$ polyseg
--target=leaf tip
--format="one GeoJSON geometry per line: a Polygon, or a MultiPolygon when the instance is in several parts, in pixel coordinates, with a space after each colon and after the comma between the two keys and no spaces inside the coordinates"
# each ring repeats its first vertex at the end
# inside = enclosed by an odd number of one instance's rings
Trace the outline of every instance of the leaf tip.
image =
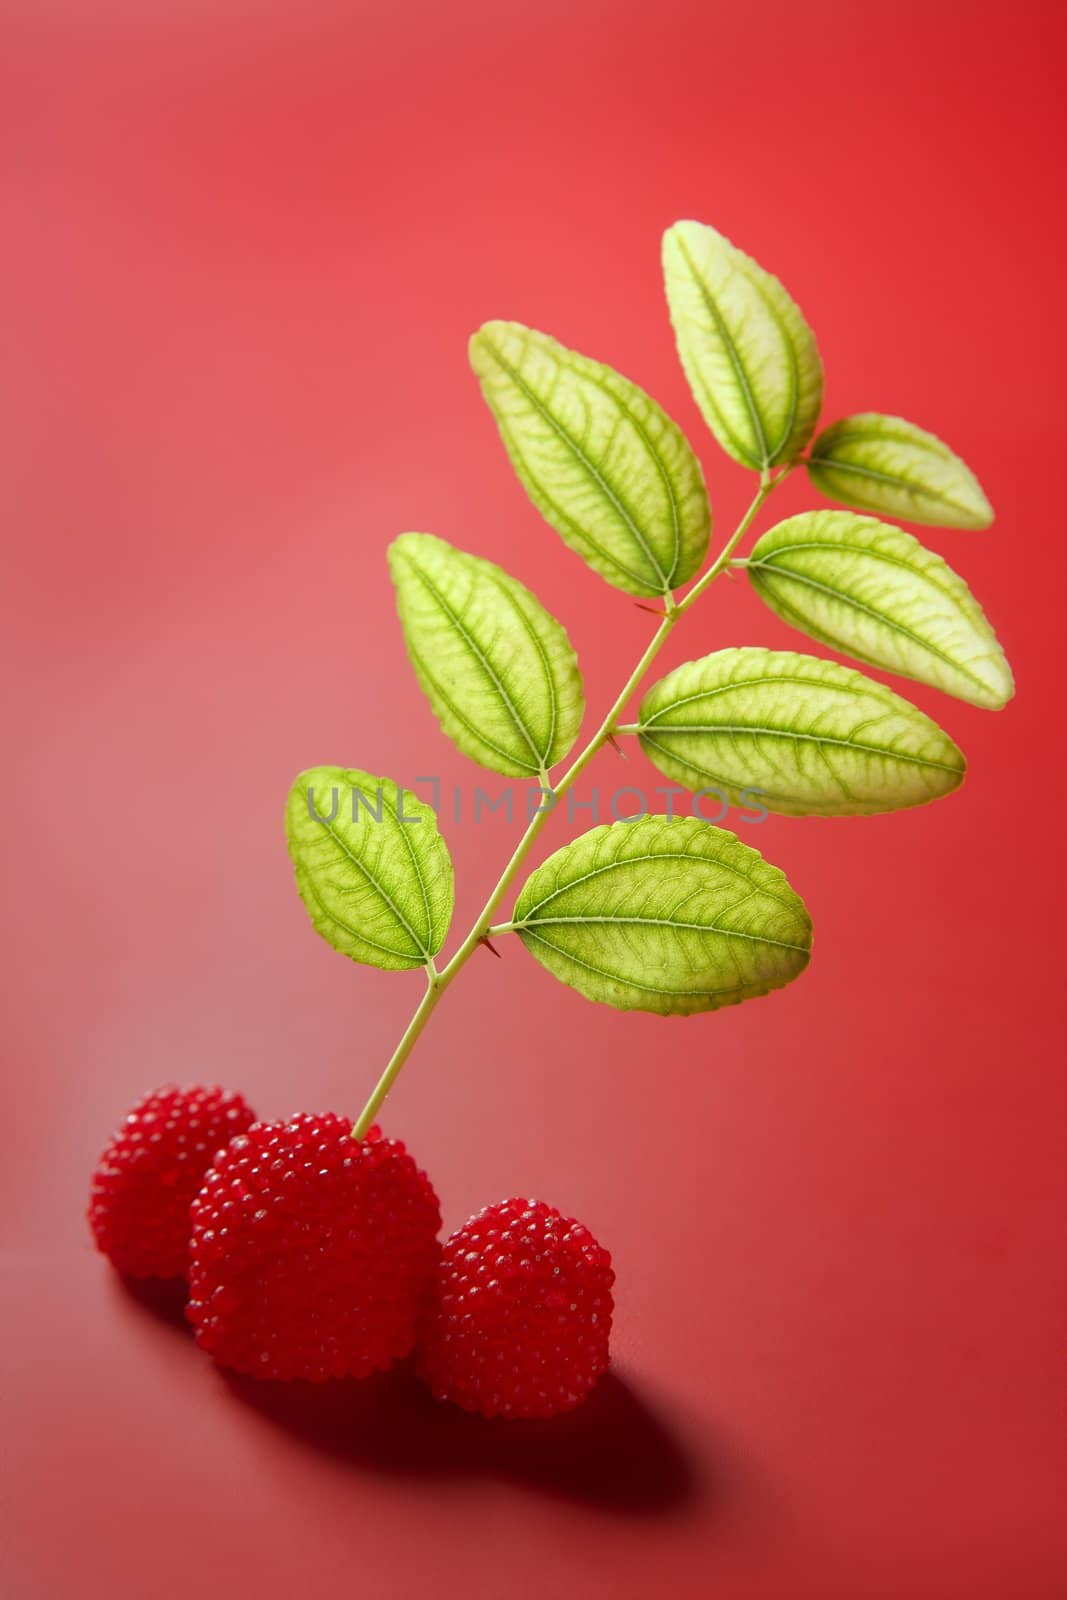
{"type": "Polygon", "coordinates": [[[974,483],[971,513],[974,520],[968,525],[975,531],[983,531],[993,526],[995,519],[995,512],[993,507],[976,477],[974,483]]]}
{"type": "Polygon", "coordinates": [[[495,326],[491,322],[482,325],[468,338],[468,359],[472,370],[476,376],[480,377],[484,371],[489,353],[489,341],[488,330],[495,326]]]}
{"type": "Polygon", "coordinates": [[[526,331],[521,324],[503,319],[492,319],[483,323],[470,337],[468,343],[468,356],[471,368],[480,380],[491,369],[499,365],[501,350],[514,340],[517,333],[526,331]]]}
{"type": "Polygon", "coordinates": [[[409,530],[395,536],[387,546],[386,557],[390,570],[394,572],[398,563],[404,558],[414,553],[417,543],[422,536],[409,530]]]}
{"type": "Polygon", "coordinates": [[[387,560],[392,564],[394,560],[401,558],[413,560],[434,552],[451,552],[454,547],[438,535],[423,531],[406,530],[394,536],[387,548],[387,560]]]}
{"type": "Polygon", "coordinates": [[[687,241],[694,242],[701,240],[714,240],[729,244],[729,242],[719,231],[709,224],[690,218],[681,218],[666,228],[663,237],[664,248],[669,244],[679,245],[687,241]]]}
{"type": "Polygon", "coordinates": [[[1016,687],[1011,667],[1001,651],[997,659],[990,659],[986,662],[980,689],[971,699],[971,703],[985,710],[998,711],[1005,709],[1015,696],[1016,687]]]}
{"type": "Polygon", "coordinates": [[[671,251],[677,247],[680,241],[682,231],[686,225],[684,221],[677,221],[664,229],[661,241],[661,252],[665,262],[671,251]]]}

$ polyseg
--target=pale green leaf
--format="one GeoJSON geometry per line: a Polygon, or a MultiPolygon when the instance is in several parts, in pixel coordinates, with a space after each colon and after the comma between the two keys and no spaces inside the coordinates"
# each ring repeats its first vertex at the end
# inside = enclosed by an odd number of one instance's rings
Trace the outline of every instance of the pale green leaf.
{"type": "Polygon", "coordinates": [[[491,562],[463,552],[430,534],[405,533],[392,542],[389,557],[406,644],[420,683],[445,731],[468,757],[496,772],[522,778],[536,776],[568,754],[580,727],[584,706],[576,657],[563,628],[522,584],[491,562]]]}
{"type": "Polygon", "coordinates": [[[964,529],[984,529],[991,525],[994,513],[975,475],[938,437],[900,418],[867,412],[841,419],[822,432],[813,444],[808,463],[810,479],[828,498],[843,504],[912,521],[919,524],[964,529]]]}
{"type": "Polygon", "coordinates": [[[300,773],[291,787],[286,808],[286,832],[298,888],[315,928],[332,947],[359,962],[392,971],[423,966],[442,947],[452,914],[454,891],[452,863],[432,809],[387,779],[336,766],[322,766],[300,773]]]}
{"type": "Polygon", "coordinates": [[[679,667],[648,691],[635,730],[649,758],[666,776],[694,791],[715,789],[734,805],[754,804],[753,791],[769,810],[783,814],[834,816],[886,812],[925,803],[957,788],[966,766],[961,752],[933,721],[886,687],[847,667],[806,655],[755,648],[727,649],[679,667]]]}
{"type": "Polygon", "coordinates": [[[535,506],[569,546],[611,584],[633,595],[667,595],[695,574],[705,558],[710,530],[710,512],[701,468],[680,430],[644,391],[607,366],[569,350],[550,337],[513,322],[487,322],[471,339],[470,359],[517,474],[535,506]]]}
{"type": "Polygon", "coordinates": [[[900,528],[846,511],[820,511],[791,517],[763,535],[753,549],[745,570],[757,591],[774,612],[807,635],[861,661],[928,684],[980,707],[1001,708],[1013,695],[1012,673],[992,629],[965,582],[938,556],[900,528]]]}
{"type": "Polygon", "coordinates": [[[617,1007],[677,1016],[712,1010],[779,989],[798,975],[810,960],[811,924],[806,909],[781,872],[729,832],[693,819],[651,817],[599,827],[559,849],[529,877],[514,908],[514,927],[525,945],[551,973],[590,999],[617,1007]]]}
{"type": "Polygon", "coordinates": [[[815,339],[798,307],[778,281],[711,227],[692,221],[680,221],[665,232],[663,244],[663,267],[668,303],[682,365],[706,423],[728,456],[757,471],[790,461],[808,443],[822,404],[823,370],[815,339]]]}

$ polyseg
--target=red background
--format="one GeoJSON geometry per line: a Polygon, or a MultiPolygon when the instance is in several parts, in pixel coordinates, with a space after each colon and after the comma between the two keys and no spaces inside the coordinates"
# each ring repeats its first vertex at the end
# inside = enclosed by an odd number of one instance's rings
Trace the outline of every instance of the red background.
{"type": "MultiPolygon", "coordinates": [[[[1058,1050],[1062,913],[1051,904],[1063,855],[1054,649],[1062,638],[1063,270],[1056,173],[1064,152],[1063,8],[1051,3],[577,4],[156,4],[41,0],[4,24],[2,293],[7,329],[0,381],[8,711],[4,1236],[5,1592],[15,1600],[172,1600],[192,1594],[561,1595],[1044,1597],[1063,1594],[1063,1086],[1058,1050]],[[449,996],[397,1087],[387,1120],[432,1172],[450,1227],[487,1201],[529,1191],[581,1216],[615,1252],[619,1274],[616,1376],[570,1421],[513,1433],[430,1406],[402,1377],[356,1391],[270,1394],[227,1383],[157,1304],[142,1306],[92,1253],[82,1215],[89,1168],[129,1101],[167,1078],[232,1082],[268,1117],[303,1106],[357,1111],[417,997],[422,979],[352,967],[314,938],[292,886],[279,817],[291,775],[314,761],[485,782],[440,736],[404,658],[383,556],[394,532],[423,527],[501,561],[534,587],[578,643],[592,708],[605,706],[651,623],[558,544],[517,488],[465,361],[466,335],[489,316],[525,319],[614,364],[650,389],[692,434],[725,536],[752,485],[704,432],[677,365],[658,281],[659,231],[689,214],[713,222],[785,279],[818,332],[828,374],[827,414],[886,409],[943,433],[977,469],[999,513],[993,532],[927,534],[987,603],[1017,672],[1018,700],[997,716],[906,687],[968,750],[967,786],[941,805],[872,821],[770,821],[746,836],[786,869],[814,913],[818,953],[800,984],[760,1003],[686,1023],[612,1014],[555,985],[516,945],[476,962],[449,996]]],[[[721,583],[675,636],[666,666],[726,643],[799,643],[738,584],[721,583]]],[[[465,928],[515,835],[500,819],[448,826],[465,928]]],[[[605,753],[593,771],[601,787],[654,777],[605,753]]],[[[793,479],[773,517],[815,500],[793,479]]]]}

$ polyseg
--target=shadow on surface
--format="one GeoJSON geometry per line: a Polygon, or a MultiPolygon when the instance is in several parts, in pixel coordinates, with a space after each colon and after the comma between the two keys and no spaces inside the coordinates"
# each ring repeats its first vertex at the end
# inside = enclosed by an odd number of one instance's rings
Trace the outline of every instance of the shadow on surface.
{"type": "Polygon", "coordinates": [[[524,1484],[596,1509],[628,1515],[673,1512],[694,1499],[699,1485],[692,1462],[669,1426],[622,1376],[609,1372],[582,1406],[559,1419],[519,1421],[486,1420],[434,1399],[414,1377],[406,1364],[375,1378],[318,1385],[266,1383],[227,1373],[222,1376],[232,1395],[311,1447],[352,1466],[441,1478],[480,1475],[524,1484]]]}
{"type": "Polygon", "coordinates": [[[111,1277],[117,1285],[117,1291],[160,1323],[172,1327],[174,1331],[192,1334],[184,1313],[188,1292],[184,1279],[135,1279],[112,1273],[111,1277]]]}
{"type": "MultiPolygon", "coordinates": [[[[262,1382],[217,1369],[229,1394],[311,1449],[352,1467],[446,1480],[482,1476],[523,1484],[592,1508],[623,1514],[662,1514],[677,1510],[717,1487],[698,1480],[692,1460],[670,1425],[620,1372],[608,1372],[581,1407],[554,1420],[490,1421],[437,1401],[414,1376],[410,1360],[375,1378],[321,1384],[262,1382]]],[[[183,1280],[138,1280],[112,1275],[119,1296],[161,1325],[192,1339],[184,1314],[187,1289],[183,1280]]]]}

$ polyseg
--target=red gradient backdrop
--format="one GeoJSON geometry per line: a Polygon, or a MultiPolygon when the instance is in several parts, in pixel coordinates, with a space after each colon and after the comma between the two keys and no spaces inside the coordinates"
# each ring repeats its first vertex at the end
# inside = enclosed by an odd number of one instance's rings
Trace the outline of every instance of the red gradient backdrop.
{"type": "MultiPolygon", "coordinates": [[[[597,1595],[1041,1600],[1064,1593],[1062,914],[1053,904],[1063,863],[1056,651],[1063,638],[1062,208],[1054,198],[1064,130],[1063,12],[1054,4],[581,2],[153,6],[45,0],[4,21],[2,290],[6,329],[0,385],[7,711],[4,1239],[4,1593],[19,1600],[173,1600],[193,1594],[597,1595]],[[422,980],[352,967],[314,937],[292,887],[279,816],[291,775],[319,760],[470,787],[479,777],[440,736],[404,658],[383,556],[395,531],[424,527],[509,566],[564,620],[579,648],[592,706],[604,706],[648,634],[650,620],[559,546],[515,484],[464,357],[467,334],[489,316],[525,319],[612,363],[650,389],[690,431],[725,535],[751,488],[703,430],[675,359],[658,277],[659,231],[688,214],[713,222],[784,278],[817,330],[828,371],[827,413],[886,409],[942,432],[977,468],[999,513],[993,532],[926,535],[987,603],[1017,671],[1018,700],[997,716],[907,688],[968,750],[967,785],[944,804],[872,821],[770,821],[746,835],[790,873],[817,924],[814,964],[790,991],[718,1016],[673,1023],[589,1007],[514,948],[471,965],[401,1078],[387,1117],[433,1174],[450,1227],[486,1201],[530,1191],[582,1216],[618,1258],[617,1379],[557,1429],[509,1433],[428,1406],[401,1380],[341,1394],[260,1394],[225,1381],[157,1304],[139,1304],[92,1253],[82,1215],[89,1168],[127,1102],[158,1081],[210,1078],[241,1086],[264,1116],[306,1106],[357,1111],[416,999],[422,980]]],[[[726,643],[798,643],[740,584],[721,583],[673,640],[668,664],[726,643]]],[[[500,818],[446,825],[459,876],[457,926],[482,900],[515,831],[500,818]]],[[[654,777],[605,753],[589,778],[604,788],[654,777]]],[[[796,479],[781,494],[783,513],[813,499],[796,479]]]]}

